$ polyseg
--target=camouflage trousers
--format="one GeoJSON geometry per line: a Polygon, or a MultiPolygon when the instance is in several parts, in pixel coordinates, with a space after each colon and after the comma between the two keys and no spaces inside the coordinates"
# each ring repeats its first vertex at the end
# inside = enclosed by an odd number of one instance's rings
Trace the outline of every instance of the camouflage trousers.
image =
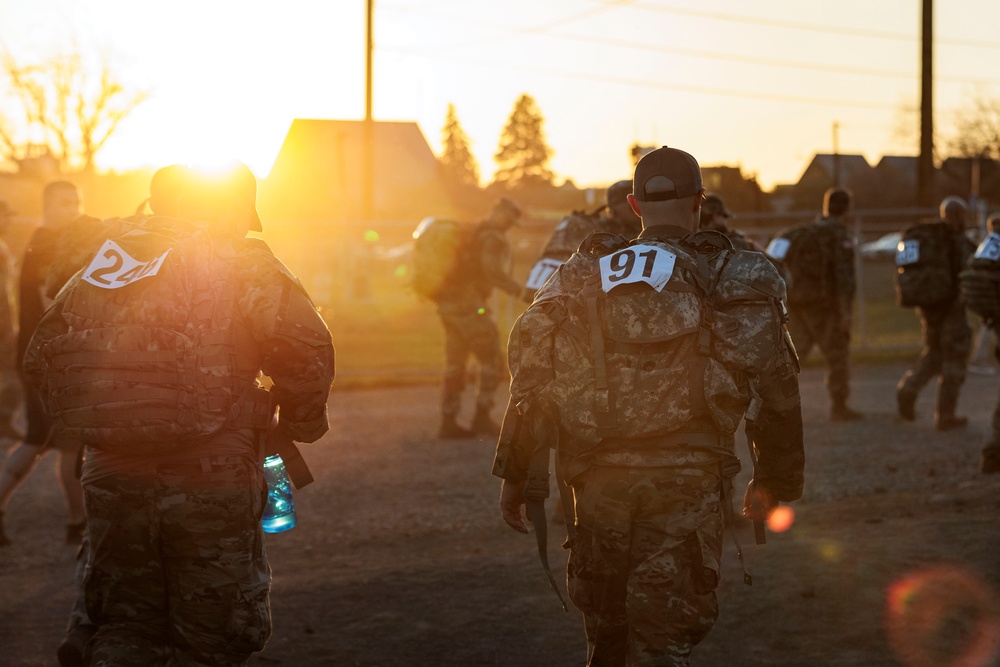
{"type": "Polygon", "coordinates": [[[898,385],[900,391],[915,395],[936,376],[940,376],[937,394],[937,411],[953,415],[961,386],[965,381],[967,365],[972,345],[972,333],[963,304],[957,302],[945,310],[918,309],[921,321],[923,340],[923,348],[916,365],[902,376],[898,385]]]}
{"type": "Polygon", "coordinates": [[[467,314],[440,313],[445,332],[445,367],[442,403],[442,414],[446,417],[453,417],[459,412],[466,379],[466,364],[470,355],[474,356],[480,364],[478,388],[476,403],[477,410],[488,412],[493,406],[497,389],[500,385],[504,372],[498,329],[487,312],[467,314]]]}
{"type": "Polygon", "coordinates": [[[849,378],[850,333],[841,329],[840,324],[841,318],[833,307],[801,307],[789,308],[788,330],[800,359],[804,360],[809,354],[814,346],[818,346],[828,366],[825,382],[829,395],[834,402],[845,402],[850,393],[849,378]]]}
{"type": "Polygon", "coordinates": [[[720,475],[700,468],[634,468],[597,465],[573,480],[576,508],[576,527],[567,572],[567,588],[574,605],[583,613],[588,645],[588,667],[643,667],[688,665],[691,650],[708,635],[720,612],[716,592],[719,580],[723,526],[720,475]]]}
{"type": "Polygon", "coordinates": [[[245,665],[252,653],[262,649],[271,632],[269,601],[270,571],[266,559],[260,522],[265,494],[262,469],[243,456],[225,456],[199,461],[154,465],[84,482],[91,543],[91,555],[84,583],[87,613],[99,629],[87,646],[88,663],[108,667],[144,665],[245,665]]]}

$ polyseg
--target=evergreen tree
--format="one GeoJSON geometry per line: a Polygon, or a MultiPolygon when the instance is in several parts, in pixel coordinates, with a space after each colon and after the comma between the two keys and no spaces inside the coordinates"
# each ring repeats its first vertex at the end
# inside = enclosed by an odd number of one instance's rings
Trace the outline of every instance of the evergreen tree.
{"type": "Polygon", "coordinates": [[[470,149],[470,142],[458,119],[454,105],[449,103],[442,132],[443,151],[440,160],[446,180],[452,184],[467,186],[479,186],[479,170],[478,165],[470,149]]]}
{"type": "Polygon", "coordinates": [[[496,182],[510,188],[522,186],[551,185],[555,174],[547,166],[553,152],[546,143],[542,126],[544,119],[533,98],[523,93],[516,102],[513,110],[502,132],[498,149],[494,157],[498,167],[495,177],[496,182]]]}

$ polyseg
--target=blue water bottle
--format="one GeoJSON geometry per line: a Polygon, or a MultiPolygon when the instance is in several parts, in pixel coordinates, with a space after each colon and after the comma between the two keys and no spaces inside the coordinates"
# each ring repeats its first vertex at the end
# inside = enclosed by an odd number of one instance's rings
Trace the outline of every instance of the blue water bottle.
{"type": "Polygon", "coordinates": [[[263,531],[267,533],[278,533],[292,529],[296,523],[296,517],[291,483],[284,464],[280,456],[276,454],[265,457],[264,470],[265,478],[268,488],[268,497],[262,520],[263,531]]]}

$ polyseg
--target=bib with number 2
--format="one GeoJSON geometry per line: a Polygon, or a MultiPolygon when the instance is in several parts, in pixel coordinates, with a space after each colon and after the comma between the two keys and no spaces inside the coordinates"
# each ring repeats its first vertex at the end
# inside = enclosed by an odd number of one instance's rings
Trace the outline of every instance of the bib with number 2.
{"type": "Polygon", "coordinates": [[[603,291],[607,292],[620,285],[632,283],[645,282],[658,292],[664,288],[672,274],[676,260],[676,255],[666,249],[650,245],[634,245],[599,259],[603,291]]]}
{"type": "Polygon", "coordinates": [[[85,270],[82,277],[85,281],[97,287],[105,289],[118,289],[141,279],[154,276],[158,273],[171,249],[148,261],[142,262],[132,257],[119,245],[108,238],[85,270]]]}

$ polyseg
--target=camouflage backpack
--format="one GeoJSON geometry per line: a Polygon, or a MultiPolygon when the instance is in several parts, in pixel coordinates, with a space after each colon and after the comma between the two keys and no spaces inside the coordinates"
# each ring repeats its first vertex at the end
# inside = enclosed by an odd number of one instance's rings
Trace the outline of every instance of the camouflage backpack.
{"type": "Polygon", "coordinates": [[[955,272],[953,268],[954,242],[952,229],[946,222],[915,224],[903,231],[895,259],[897,270],[895,282],[898,305],[905,307],[932,307],[946,304],[955,298],[957,286],[954,279],[955,272]]]}
{"type": "Polygon", "coordinates": [[[68,436],[100,449],[122,452],[159,451],[217,432],[227,426],[265,427],[272,419],[269,393],[255,386],[256,368],[241,368],[236,352],[236,302],[238,289],[232,270],[239,257],[234,246],[178,221],[153,218],[161,222],[105,241],[88,265],[69,281],[59,295],[69,332],[49,340],[42,350],[48,370],[43,391],[49,412],[68,436]]]}
{"type": "Polygon", "coordinates": [[[438,300],[444,287],[460,269],[461,259],[468,253],[476,235],[476,226],[442,218],[427,217],[421,222],[413,233],[414,243],[412,267],[413,271],[412,286],[418,295],[433,301],[438,300]]]}
{"type": "Polygon", "coordinates": [[[575,252],[589,235],[600,229],[600,212],[605,209],[602,207],[593,212],[574,211],[559,222],[546,244],[539,259],[530,271],[526,284],[527,291],[537,291],[559,267],[563,263],[575,252]]]}
{"type": "Polygon", "coordinates": [[[733,435],[751,399],[746,376],[761,372],[786,346],[782,312],[783,284],[775,269],[761,253],[734,253],[731,244],[716,232],[701,232],[676,243],[639,239],[602,254],[576,253],[515,324],[510,337],[511,393],[520,410],[535,406],[569,434],[574,451],[569,458],[595,450],[608,440],[646,438],[674,433],[694,417],[708,418],[719,434],[733,435]]]}
{"type": "Polygon", "coordinates": [[[786,230],[773,239],[768,246],[766,253],[779,264],[786,282],[788,304],[804,306],[822,304],[829,298],[831,289],[832,258],[826,232],[819,224],[813,222],[786,230]]]}
{"type": "Polygon", "coordinates": [[[1000,234],[992,232],[981,242],[973,256],[969,259],[966,269],[960,273],[960,286],[962,298],[967,308],[984,319],[989,325],[994,326],[1000,319],[1000,234]]]}

